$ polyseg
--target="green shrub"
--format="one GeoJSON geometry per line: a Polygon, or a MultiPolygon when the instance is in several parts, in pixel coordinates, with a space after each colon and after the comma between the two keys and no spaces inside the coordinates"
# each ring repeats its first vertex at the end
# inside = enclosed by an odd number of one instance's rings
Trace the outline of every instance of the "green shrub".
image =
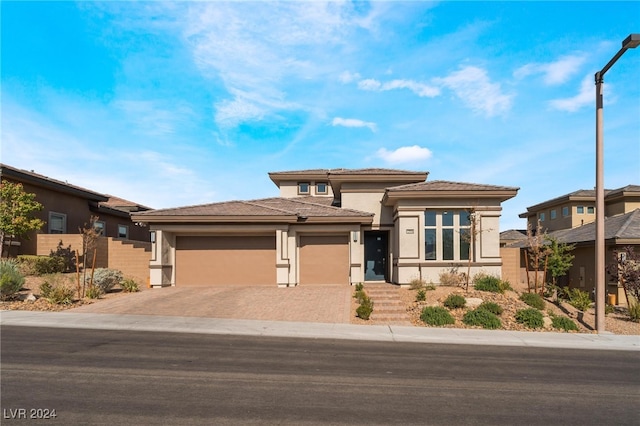
{"type": "Polygon", "coordinates": [[[503,308],[499,305],[498,304],[493,302],[486,301],[479,305],[477,309],[485,310],[495,315],[501,315],[503,312],[503,308]]]}
{"type": "Polygon", "coordinates": [[[40,296],[51,303],[58,304],[71,304],[73,301],[74,289],[69,285],[68,280],[62,274],[51,274],[46,276],[43,282],[40,286],[40,296]]]}
{"type": "Polygon", "coordinates": [[[441,285],[446,286],[459,286],[463,285],[465,281],[463,276],[455,271],[446,271],[448,272],[443,272],[439,274],[439,281],[441,285]]]}
{"type": "Polygon", "coordinates": [[[444,306],[450,309],[454,309],[463,308],[466,304],[466,300],[463,296],[456,294],[450,294],[443,303],[444,306]]]}
{"type": "Polygon", "coordinates": [[[65,262],[64,258],[55,256],[19,255],[18,259],[21,268],[24,274],[29,275],[41,276],[42,275],[56,273],[60,273],[65,271],[65,262]]]}
{"type": "Polygon", "coordinates": [[[139,291],[139,287],[137,282],[134,279],[128,278],[124,280],[119,284],[124,292],[137,292],[139,291]]]}
{"type": "Polygon", "coordinates": [[[416,290],[424,288],[426,286],[426,282],[424,280],[417,278],[413,278],[409,283],[409,288],[413,290],[416,290]]]}
{"type": "Polygon", "coordinates": [[[480,275],[482,276],[474,278],[474,289],[480,291],[485,291],[499,293],[503,294],[507,290],[511,289],[510,284],[506,281],[502,281],[499,277],[484,275],[480,275]]]}
{"type": "Polygon", "coordinates": [[[421,313],[420,318],[424,323],[433,326],[442,326],[455,323],[455,320],[448,310],[442,307],[436,306],[428,306],[423,309],[421,313]]]}
{"type": "Polygon", "coordinates": [[[524,293],[520,296],[520,300],[530,306],[539,310],[545,310],[545,302],[543,298],[539,294],[535,293],[524,293]]]}
{"type": "Polygon", "coordinates": [[[364,290],[362,289],[360,290],[359,290],[354,293],[354,297],[357,301],[358,303],[362,303],[362,302],[367,296],[364,290]]]}
{"type": "Polygon", "coordinates": [[[416,301],[425,301],[426,299],[426,291],[423,289],[419,289],[416,295],[416,301]]]}
{"type": "Polygon", "coordinates": [[[431,282],[429,284],[425,286],[425,290],[430,291],[436,290],[437,286],[431,282]]]}
{"type": "Polygon", "coordinates": [[[0,298],[4,299],[20,291],[25,281],[24,277],[20,271],[17,263],[12,260],[0,260],[0,298]]]}
{"type": "Polygon", "coordinates": [[[86,290],[86,296],[90,299],[99,299],[103,293],[101,289],[97,286],[95,285],[91,285],[93,286],[89,286],[86,290]]]}
{"type": "Polygon", "coordinates": [[[561,316],[553,316],[552,319],[552,326],[556,329],[567,331],[578,331],[578,328],[574,321],[567,317],[561,316]]]}
{"type": "Polygon", "coordinates": [[[501,327],[501,322],[499,318],[493,313],[484,309],[478,308],[471,311],[466,312],[463,318],[463,323],[467,325],[474,326],[480,326],[485,329],[497,329],[501,327]]]}
{"type": "Polygon", "coordinates": [[[356,292],[361,291],[363,290],[364,286],[364,284],[362,283],[357,283],[355,286],[355,290],[356,292]]]}
{"type": "Polygon", "coordinates": [[[581,290],[577,288],[573,288],[568,291],[568,303],[577,309],[584,312],[590,307],[591,303],[591,299],[589,293],[581,290]]]}
{"type": "Polygon", "coordinates": [[[531,308],[520,310],[516,312],[515,318],[517,322],[523,324],[529,328],[535,329],[538,328],[542,328],[544,325],[543,316],[541,312],[537,309],[531,308]]]}
{"type": "Polygon", "coordinates": [[[76,270],[76,257],[75,259],[76,252],[72,249],[70,244],[66,247],[63,246],[62,240],[60,240],[55,250],[50,250],[50,257],[58,257],[63,259],[64,268],[61,272],[71,272],[76,270]]]}
{"type": "MultiPolygon", "coordinates": [[[[116,285],[121,283],[123,280],[123,275],[121,271],[113,269],[105,268],[96,268],[93,274],[93,285],[99,287],[102,293],[106,293],[110,290],[116,285]]],[[[87,276],[87,282],[89,282],[91,276],[87,276]]]]}
{"type": "Polygon", "coordinates": [[[369,320],[369,319],[374,307],[374,303],[368,296],[364,295],[363,299],[361,300],[360,305],[356,310],[357,316],[365,320],[369,320]]]}

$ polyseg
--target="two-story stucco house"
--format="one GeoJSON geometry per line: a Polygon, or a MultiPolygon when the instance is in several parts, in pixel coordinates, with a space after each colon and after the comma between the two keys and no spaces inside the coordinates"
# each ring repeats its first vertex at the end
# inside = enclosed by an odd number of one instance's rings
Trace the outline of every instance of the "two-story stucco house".
{"type": "Polygon", "coordinates": [[[440,181],[426,182],[428,173],[385,169],[319,169],[268,173],[281,192],[279,197],[245,201],[234,201],[133,213],[133,220],[149,224],[154,244],[150,269],[151,286],[203,286],[221,284],[289,286],[327,284],[350,284],[368,281],[378,281],[405,284],[416,278],[437,283],[441,272],[457,267],[466,267],[471,256],[472,273],[483,271],[490,274],[500,275],[499,222],[502,202],[515,196],[519,188],[440,181]],[[478,228],[473,239],[469,237],[471,224],[470,211],[478,228]]]}

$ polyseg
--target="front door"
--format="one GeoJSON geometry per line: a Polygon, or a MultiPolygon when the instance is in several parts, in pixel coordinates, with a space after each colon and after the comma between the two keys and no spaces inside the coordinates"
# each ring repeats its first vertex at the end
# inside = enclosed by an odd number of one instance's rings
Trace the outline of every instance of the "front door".
{"type": "Polygon", "coordinates": [[[387,263],[388,251],[388,231],[364,231],[365,271],[365,281],[387,281],[388,277],[388,267],[387,263]]]}

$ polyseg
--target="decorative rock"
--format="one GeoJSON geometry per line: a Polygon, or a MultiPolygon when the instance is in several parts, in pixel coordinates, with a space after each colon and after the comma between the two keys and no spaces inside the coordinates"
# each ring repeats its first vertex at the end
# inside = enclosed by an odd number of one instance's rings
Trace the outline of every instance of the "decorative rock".
{"type": "Polygon", "coordinates": [[[544,317],[543,318],[544,328],[546,328],[548,329],[552,327],[552,319],[546,316],[544,317]]]}
{"type": "Polygon", "coordinates": [[[483,301],[481,298],[469,297],[464,299],[466,300],[466,306],[472,309],[477,307],[484,302],[483,301]]]}
{"type": "Polygon", "coordinates": [[[25,301],[34,302],[38,299],[36,297],[33,293],[29,293],[25,299],[25,301]]]}

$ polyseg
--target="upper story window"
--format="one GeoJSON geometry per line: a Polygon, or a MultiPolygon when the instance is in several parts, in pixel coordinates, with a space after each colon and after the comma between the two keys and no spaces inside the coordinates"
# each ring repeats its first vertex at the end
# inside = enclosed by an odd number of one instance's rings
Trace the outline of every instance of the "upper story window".
{"type": "Polygon", "coordinates": [[[539,213],[539,218],[540,222],[544,222],[545,220],[545,213],[543,212],[541,213],[539,213]]]}
{"type": "Polygon", "coordinates": [[[129,235],[129,227],[125,225],[118,225],[118,238],[121,238],[128,239],[129,235]]]}
{"type": "Polygon", "coordinates": [[[562,207],[562,213],[563,217],[565,217],[569,216],[569,207],[565,206],[566,207],[562,207]]]}
{"type": "Polygon", "coordinates": [[[557,215],[555,208],[554,210],[553,208],[550,212],[550,218],[551,220],[556,219],[557,215]]]}
{"type": "Polygon", "coordinates": [[[584,214],[584,206],[577,206],[576,210],[577,214],[584,214]]]}
{"type": "Polygon", "coordinates": [[[588,206],[587,209],[587,214],[594,214],[595,212],[595,207],[591,206],[588,206]]]}
{"type": "Polygon", "coordinates": [[[470,248],[470,219],[468,211],[449,211],[425,210],[425,260],[468,260],[470,248]]]}
{"type": "Polygon", "coordinates": [[[302,182],[298,183],[298,194],[310,194],[310,183],[308,182],[302,182]]]}
{"type": "Polygon", "coordinates": [[[317,184],[316,182],[316,193],[319,194],[328,194],[328,188],[327,183],[322,182],[318,182],[317,184]]]}
{"type": "Polygon", "coordinates": [[[104,221],[98,221],[94,222],[94,228],[98,235],[105,235],[105,233],[106,225],[104,221]]]}
{"type": "Polygon", "coordinates": [[[48,225],[49,234],[62,234],[66,233],[66,214],[54,212],[49,212],[49,216],[48,225]]]}

